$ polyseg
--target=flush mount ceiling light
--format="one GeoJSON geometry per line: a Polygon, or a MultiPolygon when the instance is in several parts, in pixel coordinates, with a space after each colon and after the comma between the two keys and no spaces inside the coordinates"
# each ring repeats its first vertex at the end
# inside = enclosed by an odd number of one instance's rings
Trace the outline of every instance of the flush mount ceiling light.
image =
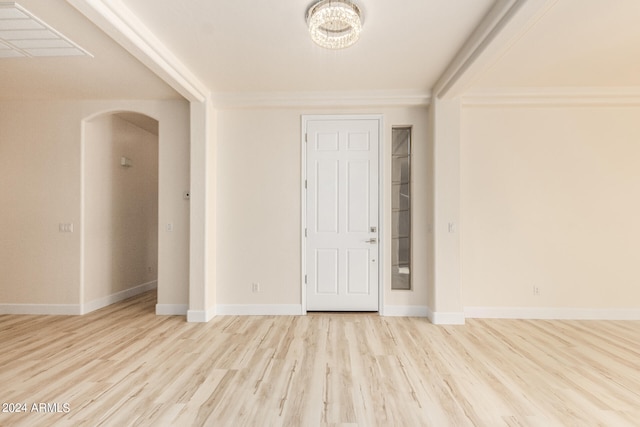
{"type": "Polygon", "coordinates": [[[334,49],[341,49],[352,45],[358,40],[362,27],[361,14],[360,10],[356,4],[349,0],[322,0],[309,7],[306,18],[312,40],[317,44],[325,48],[334,49]]]}

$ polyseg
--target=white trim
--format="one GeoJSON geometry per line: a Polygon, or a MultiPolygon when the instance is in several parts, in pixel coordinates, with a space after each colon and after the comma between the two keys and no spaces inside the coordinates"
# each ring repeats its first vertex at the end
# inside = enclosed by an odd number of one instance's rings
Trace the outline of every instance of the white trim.
{"type": "Polygon", "coordinates": [[[80,304],[0,304],[0,315],[81,315],[81,308],[80,304]]]}
{"type": "Polygon", "coordinates": [[[307,153],[305,137],[308,121],[319,120],[378,120],[378,126],[378,228],[378,275],[378,311],[380,315],[384,315],[384,259],[385,225],[384,208],[385,204],[384,193],[384,114],[360,114],[352,115],[338,114],[329,114],[327,115],[301,115],[301,122],[301,198],[301,314],[307,314],[307,293],[304,279],[306,274],[306,243],[304,231],[307,226],[305,181],[307,177],[307,153]]]}
{"type": "Polygon", "coordinates": [[[385,146],[384,115],[380,114],[378,124],[379,143],[378,162],[378,237],[379,241],[378,264],[378,282],[379,286],[378,295],[378,311],[381,316],[386,314],[385,309],[385,284],[384,280],[385,276],[385,245],[386,241],[385,214],[385,176],[384,172],[385,168],[385,146]]]}
{"type": "Polygon", "coordinates": [[[210,309],[206,310],[187,310],[186,314],[187,316],[187,322],[198,323],[205,323],[210,321],[214,317],[216,313],[215,313],[214,309],[210,309]]]}
{"type": "Polygon", "coordinates": [[[85,304],[0,304],[0,314],[14,314],[37,315],[82,315],[134,296],[147,291],[152,290],[157,288],[157,281],[152,281],[93,301],[85,304]]]}
{"type": "Polygon", "coordinates": [[[428,317],[429,313],[429,308],[426,306],[408,306],[386,305],[383,312],[380,314],[384,316],[395,317],[428,317]]]}
{"type": "Polygon", "coordinates": [[[434,312],[429,309],[428,317],[432,324],[439,325],[465,325],[465,313],[461,312],[434,312]]]}
{"type": "Polygon", "coordinates": [[[99,309],[123,300],[157,288],[157,281],[151,281],[104,297],[85,303],[81,304],[81,314],[86,314],[99,309]]]}
{"type": "Polygon", "coordinates": [[[209,94],[209,90],[144,24],[121,0],[66,0],[74,7],[87,17],[94,24],[116,41],[134,57],[147,66],[164,81],[179,93],[190,101],[203,102],[209,94]]]}
{"type": "Polygon", "coordinates": [[[301,167],[300,186],[301,192],[300,203],[301,211],[300,215],[301,221],[300,239],[301,269],[300,285],[301,287],[301,313],[306,316],[307,310],[307,296],[305,278],[307,273],[306,268],[307,263],[305,231],[307,227],[307,221],[306,214],[307,210],[306,191],[307,190],[305,185],[307,174],[307,155],[306,132],[308,116],[302,114],[301,119],[301,134],[300,141],[301,147],[301,167]]]}
{"type": "Polygon", "coordinates": [[[541,105],[552,106],[556,105],[563,106],[615,105],[620,106],[630,105],[635,106],[640,105],[640,87],[532,87],[528,88],[488,88],[470,91],[461,98],[462,105],[467,107],[501,105],[520,106],[541,105]]]}
{"type": "Polygon", "coordinates": [[[606,308],[602,309],[588,308],[580,308],[562,307],[558,308],[550,307],[465,307],[465,317],[470,318],[522,319],[572,320],[640,320],[640,308],[606,308]]]}
{"type": "Polygon", "coordinates": [[[188,304],[156,304],[155,311],[156,315],[179,315],[186,316],[188,311],[188,304]]]}
{"type": "Polygon", "coordinates": [[[496,1],[492,7],[466,41],[448,65],[434,86],[434,92],[439,98],[444,96],[459,82],[494,39],[509,22],[513,16],[523,4],[524,0],[505,0],[503,1],[496,1]]]}
{"type": "Polygon", "coordinates": [[[339,92],[251,92],[247,93],[229,92],[218,92],[212,94],[212,102],[216,108],[225,109],[260,108],[341,107],[414,106],[422,106],[429,105],[431,101],[431,91],[369,91],[365,92],[353,91],[341,91],[339,92]]]}
{"type": "Polygon", "coordinates": [[[216,306],[216,311],[217,315],[296,315],[303,315],[302,306],[301,304],[222,304],[216,306]]]}
{"type": "Polygon", "coordinates": [[[472,84],[489,69],[525,34],[557,4],[560,0],[497,0],[456,54],[434,86],[433,91],[435,97],[452,99],[465,93],[472,84]]]}

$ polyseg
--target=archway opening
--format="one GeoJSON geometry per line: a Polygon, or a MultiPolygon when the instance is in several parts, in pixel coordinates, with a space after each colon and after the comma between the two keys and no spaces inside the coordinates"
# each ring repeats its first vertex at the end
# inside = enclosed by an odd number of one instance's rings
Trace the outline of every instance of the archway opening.
{"type": "Polygon", "coordinates": [[[158,151],[159,122],[146,115],[133,112],[109,112],[84,121],[83,153],[82,224],[82,311],[86,313],[138,294],[157,288],[158,268],[158,151]]]}

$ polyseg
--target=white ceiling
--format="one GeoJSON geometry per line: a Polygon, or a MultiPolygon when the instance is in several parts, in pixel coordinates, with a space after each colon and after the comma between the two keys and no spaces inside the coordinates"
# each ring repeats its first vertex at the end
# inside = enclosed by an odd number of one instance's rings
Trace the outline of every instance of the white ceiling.
{"type": "Polygon", "coordinates": [[[153,0],[122,0],[160,39],[173,52],[214,92],[276,92],[398,90],[429,90],[458,50],[492,5],[494,0],[393,0],[359,0],[364,17],[361,39],[350,48],[334,51],[324,49],[314,44],[309,37],[305,19],[306,10],[313,2],[309,0],[266,1],[246,0],[181,1],[153,0]]]}
{"type": "Polygon", "coordinates": [[[640,87],[640,0],[558,0],[548,12],[530,27],[495,64],[476,82],[476,86],[488,88],[523,87],[542,88],[561,87],[640,87]]]}
{"type": "MultiPolygon", "coordinates": [[[[493,5],[494,0],[358,0],[365,16],[361,40],[346,50],[329,51],[316,46],[308,37],[304,16],[312,0],[101,0],[129,8],[182,63],[213,92],[223,94],[280,93],[356,91],[362,93],[377,91],[416,92],[428,93],[464,43],[493,5]]],[[[580,86],[640,86],[640,0],[528,0],[527,3],[548,3],[547,13],[526,24],[503,52],[474,80],[473,88],[580,86]]],[[[130,98],[145,99],[180,98],[177,93],[64,0],[18,0],[19,4],[94,55],[90,57],[0,59],[0,99],[55,99],[59,98],[98,99],[130,98]]]]}

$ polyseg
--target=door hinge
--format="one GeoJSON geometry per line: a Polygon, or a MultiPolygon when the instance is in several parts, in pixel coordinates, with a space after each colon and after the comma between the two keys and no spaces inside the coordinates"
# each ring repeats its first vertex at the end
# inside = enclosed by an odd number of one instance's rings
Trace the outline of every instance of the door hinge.
{"type": "Polygon", "coordinates": [[[307,228],[305,228],[304,233],[305,237],[307,237],[307,228]]]}
{"type": "Polygon", "coordinates": [[[307,276],[305,273],[304,280],[305,284],[307,284],[307,276]]]}
{"type": "Polygon", "coordinates": [[[308,142],[308,135],[309,134],[305,133],[305,142],[308,142]]]}
{"type": "Polygon", "coordinates": [[[304,188],[307,189],[307,181],[305,178],[304,184],[304,188]]]}

